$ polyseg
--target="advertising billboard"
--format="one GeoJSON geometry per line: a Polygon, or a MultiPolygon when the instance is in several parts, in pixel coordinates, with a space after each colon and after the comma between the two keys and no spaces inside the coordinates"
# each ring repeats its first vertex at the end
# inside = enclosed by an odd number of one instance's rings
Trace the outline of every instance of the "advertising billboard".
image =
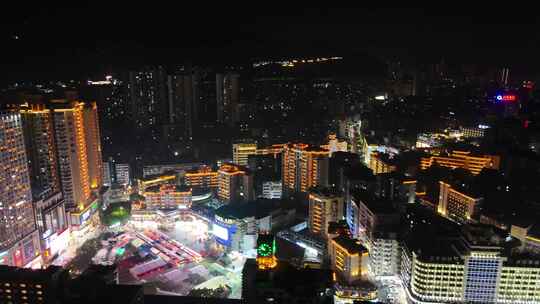
{"type": "Polygon", "coordinates": [[[228,241],[229,239],[229,233],[228,229],[219,225],[215,223],[214,222],[212,233],[218,238],[224,241],[228,241]]]}

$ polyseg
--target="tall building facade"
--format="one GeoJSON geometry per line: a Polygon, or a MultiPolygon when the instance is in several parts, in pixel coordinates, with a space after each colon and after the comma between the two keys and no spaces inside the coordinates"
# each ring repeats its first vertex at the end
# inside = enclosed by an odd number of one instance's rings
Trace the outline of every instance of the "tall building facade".
{"type": "Polygon", "coordinates": [[[59,164],[59,169],[62,187],[67,208],[72,209],[78,208],[83,210],[89,202],[91,194],[91,184],[88,161],[86,134],[84,123],[84,104],[80,102],[67,103],[64,101],[58,101],[53,107],[55,130],[55,135],[59,164]]]}
{"type": "Polygon", "coordinates": [[[98,189],[102,184],[102,161],[101,140],[99,124],[99,119],[96,102],[93,102],[89,104],[85,104],[83,111],[83,122],[85,134],[86,146],[86,151],[88,162],[88,173],[90,181],[90,187],[93,189],[98,189]]]}
{"type": "Polygon", "coordinates": [[[60,191],[60,182],[59,178],[56,145],[54,135],[53,112],[41,104],[37,104],[24,108],[20,108],[20,112],[23,125],[25,144],[33,195],[38,196],[45,192],[52,194],[60,191]]]}
{"type": "Polygon", "coordinates": [[[318,186],[326,187],[328,183],[329,151],[324,149],[308,146],[310,145],[298,143],[299,144],[288,144],[284,147],[282,163],[282,174],[283,190],[290,193],[299,192],[306,193],[310,188],[318,186]]]}
{"type": "Polygon", "coordinates": [[[161,124],[166,118],[166,109],[167,105],[166,94],[166,73],[163,67],[159,66],[155,67],[146,67],[138,71],[133,71],[129,72],[128,80],[128,84],[130,100],[130,105],[129,109],[136,128],[143,129],[153,128],[161,124]]]}
{"type": "Polygon", "coordinates": [[[125,163],[116,163],[113,158],[109,158],[109,161],[103,162],[102,169],[103,174],[102,177],[102,184],[105,186],[110,186],[114,184],[126,186],[131,184],[131,170],[129,164],[125,163]]]}
{"type": "Polygon", "coordinates": [[[238,114],[237,108],[239,103],[240,97],[239,78],[239,74],[230,72],[229,73],[216,75],[216,91],[217,113],[218,122],[224,123],[230,126],[234,126],[235,123],[238,122],[238,114]]]}
{"type": "Polygon", "coordinates": [[[308,223],[309,229],[312,234],[317,235],[325,239],[328,238],[328,228],[330,222],[338,222],[344,218],[344,198],[337,192],[333,191],[330,189],[320,189],[316,188],[309,192],[309,214],[308,223]]]}
{"type": "Polygon", "coordinates": [[[176,73],[167,77],[167,87],[168,91],[167,98],[167,106],[165,110],[167,119],[165,121],[167,129],[170,126],[176,126],[180,132],[176,136],[181,140],[191,140],[199,123],[199,106],[201,93],[200,91],[201,75],[199,70],[188,65],[176,73]]]}
{"type": "Polygon", "coordinates": [[[57,254],[59,254],[61,250],[68,248],[68,244],[70,235],[69,229],[69,224],[64,200],[61,192],[57,192],[52,194],[47,194],[40,197],[34,198],[34,205],[36,218],[36,222],[40,237],[43,263],[48,264],[53,261],[57,254]]]}
{"type": "Polygon", "coordinates": [[[247,166],[248,164],[248,159],[249,155],[253,155],[257,153],[257,144],[255,143],[235,143],[232,145],[233,159],[233,163],[237,165],[243,166],[247,166]]]}
{"type": "Polygon", "coordinates": [[[351,234],[359,238],[364,246],[368,249],[370,254],[369,264],[370,274],[377,276],[389,276],[398,274],[401,261],[401,249],[398,236],[400,219],[397,209],[392,206],[392,201],[372,197],[358,193],[354,193],[351,204],[353,205],[348,210],[352,216],[350,220],[354,229],[351,234]]]}
{"type": "Polygon", "coordinates": [[[230,164],[223,164],[218,171],[218,198],[225,203],[233,203],[241,201],[249,201],[254,199],[253,182],[253,177],[248,171],[241,167],[230,164]]]}
{"type": "Polygon", "coordinates": [[[352,239],[347,236],[341,235],[329,240],[328,246],[328,254],[330,258],[331,267],[341,279],[348,283],[352,283],[366,277],[368,273],[368,262],[369,254],[366,248],[362,246],[358,240],[352,239]]]}
{"type": "Polygon", "coordinates": [[[0,264],[23,267],[39,256],[39,236],[36,229],[34,210],[32,200],[31,185],[27,163],[21,115],[18,112],[0,112],[0,264]]]}
{"type": "Polygon", "coordinates": [[[126,186],[131,184],[131,170],[129,164],[125,163],[118,163],[115,165],[116,173],[116,180],[118,184],[126,186]]]}
{"type": "Polygon", "coordinates": [[[540,262],[537,256],[514,254],[511,248],[517,243],[507,240],[508,236],[507,232],[501,231],[494,231],[493,227],[481,225],[464,225],[460,236],[451,238],[439,237],[424,239],[416,244],[412,242],[406,242],[402,262],[401,273],[404,284],[411,302],[449,303],[536,303],[540,297],[540,262]]]}

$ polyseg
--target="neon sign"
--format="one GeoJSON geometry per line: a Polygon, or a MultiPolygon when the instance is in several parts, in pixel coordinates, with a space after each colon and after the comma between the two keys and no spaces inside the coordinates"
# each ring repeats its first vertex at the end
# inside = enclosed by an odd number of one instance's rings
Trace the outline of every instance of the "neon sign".
{"type": "Polygon", "coordinates": [[[514,95],[496,95],[496,100],[499,101],[516,101],[516,96],[514,95]]]}

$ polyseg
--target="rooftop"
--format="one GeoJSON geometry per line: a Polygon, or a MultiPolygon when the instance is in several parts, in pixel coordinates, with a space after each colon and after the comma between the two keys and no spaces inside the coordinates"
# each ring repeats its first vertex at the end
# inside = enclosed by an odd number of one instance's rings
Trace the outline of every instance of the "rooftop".
{"type": "Polygon", "coordinates": [[[225,163],[227,164],[223,164],[218,170],[219,172],[232,173],[244,171],[246,171],[246,169],[244,167],[237,165],[229,163],[225,163]]]}
{"type": "Polygon", "coordinates": [[[504,246],[508,241],[508,233],[490,225],[482,224],[471,224],[462,226],[461,232],[465,238],[471,245],[476,246],[504,246]]]}
{"type": "Polygon", "coordinates": [[[454,245],[457,240],[453,239],[441,238],[436,238],[432,239],[425,239],[419,243],[414,247],[414,251],[420,259],[426,262],[450,263],[461,263],[462,260],[460,256],[454,249],[454,245]]]}
{"type": "Polygon", "coordinates": [[[376,152],[371,156],[374,156],[379,159],[385,163],[389,165],[396,165],[400,162],[398,162],[398,158],[386,153],[376,152]]]}
{"type": "Polygon", "coordinates": [[[350,180],[358,180],[369,181],[373,181],[375,178],[371,169],[362,164],[358,163],[359,164],[352,165],[345,173],[346,177],[350,180]]]}
{"type": "Polygon", "coordinates": [[[377,214],[392,214],[397,213],[396,209],[393,205],[391,201],[375,197],[366,191],[355,191],[352,195],[355,203],[356,203],[358,207],[361,201],[372,213],[377,214]]]}
{"type": "Polygon", "coordinates": [[[328,198],[334,198],[341,197],[341,193],[337,188],[325,187],[316,187],[309,190],[310,194],[313,194],[321,197],[328,198]]]}
{"type": "Polygon", "coordinates": [[[347,250],[349,254],[363,254],[368,252],[368,250],[362,245],[361,245],[359,240],[353,239],[343,235],[340,235],[332,239],[335,242],[340,246],[347,250]]]}
{"type": "Polygon", "coordinates": [[[295,243],[290,242],[280,237],[275,237],[276,245],[276,257],[280,260],[290,261],[295,259],[300,260],[304,259],[305,252],[305,248],[301,247],[295,243]]]}
{"type": "Polygon", "coordinates": [[[535,238],[540,240],[540,222],[539,224],[538,222],[531,226],[532,227],[528,230],[527,235],[527,236],[535,238]]]}
{"type": "Polygon", "coordinates": [[[310,152],[329,152],[329,150],[319,147],[315,146],[310,146],[306,148],[305,151],[310,152]]]}
{"type": "Polygon", "coordinates": [[[51,279],[53,276],[62,271],[62,267],[56,266],[50,266],[45,269],[33,269],[13,267],[4,265],[0,265],[0,280],[16,280],[25,281],[29,280],[36,281],[43,281],[51,279]]]}
{"type": "Polygon", "coordinates": [[[283,203],[285,201],[278,199],[255,199],[257,200],[241,203],[231,204],[225,205],[219,208],[215,212],[215,214],[224,218],[243,219],[248,217],[252,217],[261,218],[269,215],[270,213],[279,209],[286,208],[283,203]]]}
{"type": "Polygon", "coordinates": [[[177,192],[186,192],[190,191],[190,188],[186,186],[175,185],[171,184],[166,184],[168,185],[154,185],[146,188],[145,192],[152,192],[157,193],[161,191],[162,189],[173,190],[177,192]]]}
{"type": "Polygon", "coordinates": [[[320,269],[306,268],[298,269],[286,262],[280,261],[275,269],[271,273],[266,271],[257,271],[256,278],[256,285],[262,285],[284,290],[288,293],[297,296],[304,296],[307,298],[312,298],[321,291],[331,287],[332,283],[332,271],[328,269],[320,269]]]}

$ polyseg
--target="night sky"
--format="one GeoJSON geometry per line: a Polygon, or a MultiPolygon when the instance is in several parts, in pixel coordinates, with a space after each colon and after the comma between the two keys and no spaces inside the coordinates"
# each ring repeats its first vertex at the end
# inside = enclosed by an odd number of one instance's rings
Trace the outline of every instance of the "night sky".
{"type": "Polygon", "coordinates": [[[81,7],[47,8],[33,8],[31,4],[1,11],[0,37],[2,74],[0,80],[7,81],[26,79],[81,77],[101,72],[111,66],[127,66],[148,63],[182,62],[187,59],[208,63],[227,62],[245,62],[255,58],[272,57],[276,58],[306,55],[360,55],[365,53],[391,55],[415,62],[438,62],[443,56],[447,62],[477,63],[510,66],[532,73],[539,68],[540,30],[538,17],[524,7],[513,8],[419,9],[356,8],[351,7],[315,9],[291,8],[281,5],[271,8],[269,3],[248,7],[224,7],[206,3],[204,7],[162,5],[150,7],[147,1],[144,6],[128,5],[110,5],[103,1],[81,7]]]}

